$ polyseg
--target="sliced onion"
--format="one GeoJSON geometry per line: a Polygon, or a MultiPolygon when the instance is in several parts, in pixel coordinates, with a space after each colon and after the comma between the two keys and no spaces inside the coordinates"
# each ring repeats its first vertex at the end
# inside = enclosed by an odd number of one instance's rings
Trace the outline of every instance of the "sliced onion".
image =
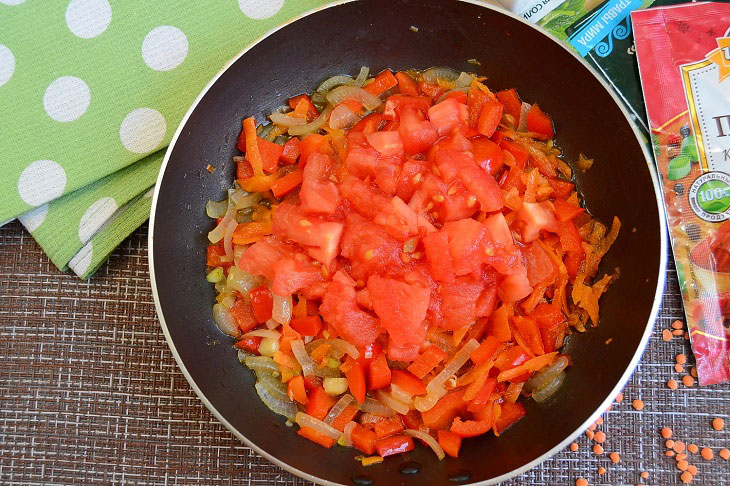
{"type": "Polygon", "coordinates": [[[247,248],[246,246],[240,245],[234,245],[233,255],[234,261],[237,267],[237,263],[243,255],[247,248]]]}
{"type": "Polygon", "coordinates": [[[241,333],[230,310],[221,303],[217,303],[213,305],[213,317],[216,324],[223,333],[232,336],[236,336],[241,333]]]}
{"type": "Polygon", "coordinates": [[[446,394],[446,390],[443,388],[441,388],[428,393],[425,397],[416,397],[414,400],[414,405],[416,409],[421,412],[427,411],[434,407],[438,400],[442,398],[446,394]]]}
{"type": "Polygon", "coordinates": [[[231,292],[235,290],[245,295],[252,289],[262,285],[263,280],[262,277],[255,276],[241,269],[237,266],[233,266],[229,268],[229,272],[226,281],[226,286],[231,292]]]}
{"type": "Polygon", "coordinates": [[[394,416],[396,412],[394,410],[380,402],[370,397],[366,397],[363,403],[359,405],[360,410],[367,413],[377,416],[384,417],[389,417],[394,416]]]}
{"type": "Polygon", "coordinates": [[[276,377],[271,373],[263,371],[256,371],[256,375],[260,383],[270,392],[273,397],[283,401],[290,400],[287,391],[287,386],[281,382],[279,377],[276,377]]]}
{"type": "Polygon", "coordinates": [[[371,413],[363,412],[359,419],[360,425],[367,426],[371,424],[375,424],[383,421],[388,418],[384,416],[379,416],[371,413]]]}
{"type": "Polygon", "coordinates": [[[233,218],[226,227],[224,235],[224,244],[225,256],[231,259],[231,262],[234,257],[232,239],[233,234],[236,229],[238,225],[237,221],[233,218]]]}
{"type": "Polygon", "coordinates": [[[206,212],[207,216],[211,218],[216,219],[220,218],[224,216],[228,207],[228,200],[217,201],[209,200],[206,204],[206,212]]]}
{"type": "Polygon", "coordinates": [[[305,376],[313,375],[323,377],[335,377],[339,376],[339,371],[328,367],[319,368],[312,358],[307,353],[304,347],[304,344],[302,340],[292,340],[291,345],[292,351],[295,357],[301,366],[305,376]]]}
{"type": "Polygon", "coordinates": [[[306,118],[302,117],[291,116],[287,114],[281,113],[272,113],[269,117],[274,124],[279,125],[285,127],[290,127],[294,126],[303,125],[307,123],[306,118]]]}
{"type": "Polygon", "coordinates": [[[393,398],[406,404],[410,406],[413,404],[413,396],[400,387],[394,384],[391,384],[391,394],[393,398]]]}
{"type": "Polygon", "coordinates": [[[537,389],[541,389],[554,380],[556,376],[562,372],[569,364],[569,359],[565,356],[560,356],[553,363],[537,373],[528,380],[525,384],[525,391],[531,392],[537,389]]]}
{"type": "Polygon", "coordinates": [[[531,105],[525,102],[523,102],[521,106],[520,118],[519,118],[517,130],[519,132],[526,132],[528,129],[528,116],[531,105]]]}
{"type": "Polygon", "coordinates": [[[226,294],[220,301],[220,302],[226,309],[230,309],[235,303],[236,299],[233,295],[229,294],[226,294]]]}
{"type": "Polygon", "coordinates": [[[267,329],[272,330],[277,328],[280,324],[272,319],[269,319],[264,323],[267,328],[267,329]]]}
{"type": "Polygon", "coordinates": [[[249,368],[255,371],[261,371],[271,373],[279,372],[279,367],[277,363],[271,358],[263,356],[253,356],[251,355],[246,357],[244,364],[249,368]]]}
{"type": "Polygon", "coordinates": [[[320,93],[326,93],[338,86],[345,85],[350,85],[354,84],[354,80],[350,76],[344,75],[336,75],[329,78],[324,81],[317,87],[316,91],[320,93]]]}
{"type": "Polygon", "coordinates": [[[376,398],[382,403],[396,412],[404,415],[408,413],[410,409],[408,405],[395,399],[388,393],[383,390],[378,390],[374,392],[376,398]]]}
{"type": "Polygon", "coordinates": [[[449,97],[449,95],[453,93],[460,92],[468,93],[468,92],[470,88],[468,87],[458,87],[460,88],[456,88],[449,90],[444,93],[438,98],[434,104],[437,104],[443,101],[449,97]]]}
{"type": "Polygon", "coordinates": [[[208,238],[211,243],[218,243],[224,237],[226,229],[229,225],[231,221],[235,221],[235,208],[229,198],[226,212],[223,217],[219,223],[213,230],[208,233],[208,238]]]}
{"type": "Polygon", "coordinates": [[[237,189],[234,193],[230,195],[230,199],[234,206],[236,210],[239,210],[251,207],[258,203],[262,197],[262,194],[257,192],[255,193],[249,193],[241,189],[237,189]]]}
{"type": "Polygon", "coordinates": [[[357,76],[354,81],[354,85],[360,87],[362,87],[367,79],[369,75],[369,67],[365,66],[362,66],[357,76]]]}
{"type": "Polygon", "coordinates": [[[357,427],[357,423],[353,421],[349,421],[344,427],[343,431],[344,435],[343,434],[345,445],[351,448],[352,444],[352,440],[351,435],[353,430],[357,427]]]}
{"type": "Polygon", "coordinates": [[[335,339],[330,339],[325,342],[331,345],[331,349],[340,351],[351,356],[354,359],[358,359],[360,355],[356,347],[352,344],[342,339],[334,338],[335,339]]]}
{"type": "Polygon", "coordinates": [[[360,119],[359,115],[354,112],[345,104],[339,104],[332,112],[329,121],[329,126],[334,129],[344,129],[349,128],[353,125],[360,119]]]}
{"type": "Polygon", "coordinates": [[[411,429],[405,429],[403,432],[404,435],[410,436],[421,440],[427,443],[441,461],[443,458],[444,460],[445,454],[442,448],[434,438],[430,435],[422,431],[411,429]]]}
{"type": "Polygon", "coordinates": [[[237,356],[240,363],[245,365],[245,361],[247,357],[252,356],[254,356],[252,354],[247,352],[243,350],[238,350],[237,356]]]}
{"type": "Polygon", "coordinates": [[[542,402],[546,400],[554,394],[560,388],[562,384],[565,379],[566,375],[565,371],[561,371],[558,375],[556,375],[552,381],[548,383],[543,387],[532,392],[532,397],[537,403],[542,402]]]}
{"type": "Polygon", "coordinates": [[[382,104],[380,98],[359,87],[353,86],[341,86],[334,89],[327,94],[327,100],[335,107],[347,99],[352,99],[361,103],[368,110],[373,110],[382,104]]]}
{"type": "Polygon", "coordinates": [[[315,132],[321,128],[322,128],[329,118],[332,110],[332,107],[328,105],[320,114],[316,119],[311,122],[304,125],[294,126],[289,128],[288,132],[290,135],[299,136],[304,135],[315,132]]]}
{"type": "Polygon", "coordinates": [[[429,83],[442,85],[443,84],[452,84],[460,77],[460,73],[448,67],[433,67],[423,72],[422,78],[429,83]]]}
{"type": "Polygon", "coordinates": [[[272,319],[282,324],[290,324],[292,313],[292,295],[284,296],[280,296],[272,292],[273,298],[272,319]]]}
{"type": "Polygon", "coordinates": [[[276,399],[262,384],[257,382],[255,386],[257,393],[262,401],[270,410],[293,421],[297,413],[297,407],[292,401],[288,400],[287,401],[276,399]]]}
{"type": "Polygon", "coordinates": [[[279,332],[267,329],[256,329],[258,330],[251,331],[242,335],[241,338],[253,337],[257,337],[277,339],[281,338],[281,333],[279,332]]]}
{"type": "Polygon", "coordinates": [[[327,424],[331,424],[351,403],[355,401],[355,399],[352,395],[348,394],[344,394],[332,408],[325,417],[323,421],[327,424]]]}
{"type": "Polygon", "coordinates": [[[298,412],[295,417],[296,423],[301,427],[309,427],[324,435],[328,436],[334,440],[338,440],[343,433],[320,420],[313,417],[302,412],[298,412]]]}
{"type": "Polygon", "coordinates": [[[459,350],[439,374],[432,379],[427,386],[427,390],[429,394],[439,389],[441,389],[448,379],[456,373],[468,360],[472,352],[476,350],[479,346],[479,342],[472,338],[459,350]]]}
{"type": "Polygon", "coordinates": [[[470,87],[472,82],[474,78],[471,74],[465,72],[461,72],[458,78],[454,81],[454,85],[456,88],[465,87],[470,87]]]}

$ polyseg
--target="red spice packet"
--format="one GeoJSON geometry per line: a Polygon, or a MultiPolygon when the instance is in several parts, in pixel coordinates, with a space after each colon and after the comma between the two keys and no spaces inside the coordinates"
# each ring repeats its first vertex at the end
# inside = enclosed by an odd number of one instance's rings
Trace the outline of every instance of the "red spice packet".
{"type": "Polygon", "coordinates": [[[632,12],[636,50],[656,161],[661,178],[669,228],[692,346],[696,359],[700,384],[706,385],[730,381],[730,4],[712,3],[694,3],[632,12]]]}

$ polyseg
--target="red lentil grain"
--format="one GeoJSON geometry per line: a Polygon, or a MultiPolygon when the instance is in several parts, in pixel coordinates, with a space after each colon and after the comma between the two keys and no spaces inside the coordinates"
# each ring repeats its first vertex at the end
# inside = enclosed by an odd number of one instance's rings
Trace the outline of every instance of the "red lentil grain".
{"type": "Polygon", "coordinates": [[[603,467],[599,467],[598,472],[599,475],[605,474],[606,473],[606,469],[603,467]]]}
{"type": "Polygon", "coordinates": [[[599,417],[596,421],[596,424],[599,425],[599,426],[604,424],[604,420],[603,417],[599,417]]]}
{"type": "Polygon", "coordinates": [[[622,392],[619,392],[619,393],[616,397],[615,401],[618,403],[621,403],[623,400],[624,396],[622,392]]]}
{"type": "Polygon", "coordinates": [[[674,329],[682,329],[683,327],[683,323],[680,321],[674,321],[671,326],[674,329]]]}
{"type": "Polygon", "coordinates": [[[576,452],[578,450],[579,446],[576,442],[570,444],[570,450],[574,452],[576,452]]]}
{"type": "Polygon", "coordinates": [[[706,447],[701,450],[701,456],[706,460],[712,460],[714,456],[712,449],[706,447]]]}
{"type": "Polygon", "coordinates": [[[620,455],[616,452],[614,452],[610,454],[610,458],[613,463],[615,464],[619,462],[620,460],[620,455]]]}
{"type": "Polygon", "coordinates": [[[599,444],[595,444],[593,448],[593,450],[594,454],[598,455],[602,455],[604,452],[604,451],[603,447],[599,444]]]}
{"type": "Polygon", "coordinates": [[[677,336],[682,336],[684,333],[684,331],[680,329],[676,329],[672,331],[672,335],[677,336]]]}
{"type": "Polygon", "coordinates": [[[671,379],[667,381],[667,387],[672,390],[676,390],[678,388],[678,384],[676,380],[672,379],[671,379]]]}
{"type": "Polygon", "coordinates": [[[719,451],[719,455],[722,459],[726,460],[730,460],[730,450],[724,448],[719,451]]]}
{"type": "Polygon", "coordinates": [[[674,367],[675,372],[680,373],[684,372],[684,366],[680,364],[675,364],[674,367]]]}
{"type": "Polygon", "coordinates": [[[589,484],[587,480],[583,478],[580,478],[576,480],[576,486],[588,486],[588,484],[589,484]]]}
{"type": "Polygon", "coordinates": [[[644,471],[640,474],[641,478],[646,479],[649,477],[649,473],[646,471],[644,471]]]}
{"type": "Polygon", "coordinates": [[[686,356],[683,354],[678,354],[675,359],[677,364],[685,364],[687,360],[686,356]]]}
{"type": "Polygon", "coordinates": [[[632,403],[633,408],[638,411],[639,411],[643,410],[645,405],[643,401],[639,399],[635,399],[632,403]]]}
{"type": "Polygon", "coordinates": [[[690,370],[690,372],[691,376],[697,378],[698,376],[696,367],[692,367],[690,370]]]}
{"type": "Polygon", "coordinates": [[[666,450],[668,451],[665,451],[665,456],[670,457],[674,456],[675,455],[674,451],[670,450],[666,450]]]}
{"type": "Polygon", "coordinates": [[[594,432],[589,429],[588,428],[585,432],[586,436],[590,439],[588,440],[593,440],[594,436],[594,432]]]}
{"type": "Polygon", "coordinates": [[[692,387],[694,385],[695,381],[693,377],[689,375],[685,375],[682,379],[683,384],[688,387],[692,387]]]}
{"type": "Polygon", "coordinates": [[[697,445],[695,444],[690,444],[687,446],[687,450],[691,453],[694,454],[698,453],[699,449],[697,445]]]}
{"type": "Polygon", "coordinates": [[[695,474],[696,476],[698,472],[698,468],[694,465],[689,465],[688,469],[686,470],[689,472],[694,476],[695,474]]]}
{"type": "Polygon", "coordinates": [[[604,432],[603,431],[599,431],[595,433],[594,438],[595,441],[600,443],[604,443],[606,439],[606,436],[604,432]]]}
{"type": "Polygon", "coordinates": [[[692,482],[693,476],[692,474],[687,471],[685,471],[681,474],[680,479],[681,479],[683,483],[688,484],[692,482]]]}
{"type": "Polygon", "coordinates": [[[723,430],[725,424],[723,419],[718,417],[719,418],[715,418],[712,422],[712,426],[714,430],[719,431],[723,430]]]}
{"type": "Polygon", "coordinates": [[[663,438],[668,439],[670,439],[672,436],[673,432],[671,428],[667,427],[663,427],[660,432],[663,438]]]}
{"type": "Polygon", "coordinates": [[[673,337],[671,331],[668,329],[664,329],[662,332],[662,339],[665,341],[671,341],[672,337],[673,337]]]}
{"type": "Polygon", "coordinates": [[[685,331],[684,334],[684,339],[688,341],[689,341],[690,337],[688,332],[685,331]]]}
{"type": "Polygon", "coordinates": [[[665,447],[668,449],[673,449],[674,445],[674,441],[670,439],[665,441],[665,447]]]}
{"type": "Polygon", "coordinates": [[[681,460],[677,462],[677,468],[682,471],[686,471],[687,470],[689,465],[687,461],[685,460],[681,460]]]}
{"type": "Polygon", "coordinates": [[[685,450],[685,444],[681,441],[675,441],[673,448],[673,450],[679,454],[679,453],[683,453],[685,450]]]}

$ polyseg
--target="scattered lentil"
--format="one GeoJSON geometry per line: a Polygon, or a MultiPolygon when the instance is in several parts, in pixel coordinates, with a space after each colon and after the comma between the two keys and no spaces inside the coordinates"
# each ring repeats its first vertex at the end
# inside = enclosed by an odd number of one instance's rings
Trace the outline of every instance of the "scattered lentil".
{"type": "Polygon", "coordinates": [[[719,451],[719,455],[722,459],[726,460],[729,460],[730,458],[730,450],[726,449],[722,449],[719,451]]]}
{"type": "Polygon", "coordinates": [[[662,339],[665,341],[671,341],[672,337],[673,337],[671,331],[668,329],[664,329],[662,332],[662,339]]]}
{"type": "Polygon", "coordinates": [[[697,445],[693,444],[689,444],[687,447],[687,449],[690,453],[694,454],[698,453],[699,449],[697,445]]]}
{"type": "Polygon", "coordinates": [[[599,417],[596,421],[596,424],[599,425],[599,426],[604,424],[604,420],[603,417],[599,417]]]}
{"type": "Polygon", "coordinates": [[[680,364],[675,364],[674,367],[675,372],[680,373],[684,372],[684,366],[680,364]]]}
{"type": "Polygon", "coordinates": [[[690,370],[690,373],[692,377],[697,378],[698,376],[696,367],[692,367],[690,370]]]}
{"type": "Polygon", "coordinates": [[[576,442],[570,444],[570,450],[574,452],[578,450],[579,446],[576,442]]]}
{"type": "Polygon", "coordinates": [[[675,458],[675,459],[679,461],[680,460],[685,460],[687,459],[687,455],[683,453],[678,453],[675,458]]]}
{"type": "Polygon", "coordinates": [[[689,375],[685,375],[682,379],[683,384],[688,387],[692,387],[693,386],[695,381],[693,377],[689,375]]]}
{"type": "Polygon", "coordinates": [[[672,437],[673,431],[668,427],[663,427],[660,432],[663,438],[668,439],[669,439],[672,437]]]}
{"type": "Polygon", "coordinates": [[[685,444],[681,441],[675,441],[673,448],[673,450],[679,454],[684,452],[685,450],[685,444]]]}
{"type": "Polygon", "coordinates": [[[706,460],[712,460],[714,456],[712,449],[706,447],[701,450],[701,456],[706,460]]]}
{"type": "Polygon", "coordinates": [[[685,331],[684,334],[684,338],[685,340],[689,340],[690,338],[689,333],[685,331]]]}
{"type": "Polygon", "coordinates": [[[603,447],[599,444],[595,444],[593,447],[593,450],[594,454],[599,455],[603,454],[604,452],[604,451],[603,447]]]}
{"type": "Polygon", "coordinates": [[[677,468],[682,471],[686,471],[687,470],[689,465],[687,461],[685,460],[679,460],[677,463],[677,468]]]}
{"type": "Polygon", "coordinates": [[[622,392],[619,392],[619,393],[616,397],[615,401],[618,403],[621,403],[623,400],[624,396],[622,392]]]}
{"type": "Polygon", "coordinates": [[[687,360],[686,356],[683,354],[678,354],[675,359],[677,364],[685,364],[687,360]]]}
{"type": "Polygon", "coordinates": [[[580,478],[576,480],[576,486],[588,486],[588,484],[589,484],[587,480],[583,478],[580,478]]]}
{"type": "Polygon", "coordinates": [[[666,450],[668,451],[665,451],[665,456],[670,457],[674,456],[675,455],[674,451],[670,450],[666,450]]]}
{"type": "Polygon", "coordinates": [[[673,449],[674,445],[674,441],[670,439],[665,441],[665,447],[668,449],[673,449]]]}
{"type": "Polygon", "coordinates": [[[599,467],[598,472],[599,475],[605,474],[606,473],[606,469],[603,467],[599,467]]]}
{"type": "Polygon", "coordinates": [[[682,336],[684,333],[685,332],[680,329],[676,329],[672,331],[672,334],[675,336],[682,336]]]}
{"type": "Polygon", "coordinates": [[[593,440],[594,436],[594,432],[593,432],[589,429],[588,428],[585,432],[587,437],[590,439],[588,440],[593,440]]]}
{"type": "Polygon", "coordinates": [[[638,411],[640,411],[644,409],[644,405],[645,406],[643,401],[639,399],[635,399],[632,403],[633,408],[638,411]]]}
{"type": "Polygon", "coordinates": [[[619,462],[620,461],[620,457],[619,453],[615,452],[610,453],[610,457],[611,461],[615,464],[619,462]]]}
{"type": "Polygon", "coordinates": [[[698,472],[698,468],[694,465],[689,465],[687,471],[691,473],[693,476],[697,474],[698,472]]]}
{"type": "Polygon", "coordinates": [[[682,322],[677,320],[672,323],[671,326],[674,329],[681,329],[683,328],[683,324],[682,322]]]}
{"type": "Polygon", "coordinates": [[[719,418],[715,418],[712,422],[712,426],[714,430],[719,431],[723,430],[725,424],[723,419],[718,417],[719,418]]]}
{"type": "Polygon", "coordinates": [[[680,478],[682,481],[682,482],[686,484],[691,483],[692,479],[693,479],[693,475],[687,471],[685,471],[681,474],[680,478]]]}
{"type": "Polygon", "coordinates": [[[604,432],[603,431],[599,431],[594,434],[594,439],[595,441],[600,443],[604,443],[606,439],[606,436],[604,432]]]}
{"type": "Polygon", "coordinates": [[[672,390],[676,390],[678,388],[678,384],[676,380],[672,379],[671,379],[667,381],[667,387],[672,390]]]}
{"type": "Polygon", "coordinates": [[[593,431],[597,428],[597,423],[594,423],[590,426],[589,426],[588,430],[593,431]]]}
{"type": "Polygon", "coordinates": [[[649,477],[649,473],[646,471],[644,471],[640,474],[641,478],[646,479],[649,477]]]}

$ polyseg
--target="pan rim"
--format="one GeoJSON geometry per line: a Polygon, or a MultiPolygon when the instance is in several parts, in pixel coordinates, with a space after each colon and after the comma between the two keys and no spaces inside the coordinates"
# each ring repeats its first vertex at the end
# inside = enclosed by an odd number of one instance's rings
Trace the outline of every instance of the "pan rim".
{"type": "MultiPolygon", "coordinates": [[[[605,411],[632,375],[647,346],[658,315],[666,282],[667,248],[666,220],[655,166],[638,129],[613,89],[590,65],[562,42],[554,38],[537,26],[510,12],[492,5],[475,0],[457,0],[461,2],[478,6],[512,18],[534,29],[551,42],[556,43],[576,59],[603,87],[623,114],[640,146],[651,177],[658,213],[660,233],[660,247],[659,268],[653,304],[642,336],[631,360],[611,392],[595,411],[574,431],[548,451],[526,464],[500,476],[482,481],[468,484],[472,486],[486,486],[500,483],[530,470],[562,450],[605,411]]],[[[338,0],[305,12],[275,27],[250,43],[226,63],[212,78],[201,91],[180,122],[167,148],[156,182],[152,200],[148,240],[148,260],[152,292],[157,316],[167,343],[180,370],[195,393],[208,410],[236,437],[266,459],[293,474],[310,481],[327,486],[347,486],[342,483],[334,482],[314,476],[270,455],[235,428],[210,402],[192,377],[177,350],[167,326],[157,290],[154,261],[154,231],[159,191],[174,147],[188,120],[208,91],[233,64],[250,50],[268,37],[298,20],[323,10],[353,2],[358,0],[338,0]]]]}

